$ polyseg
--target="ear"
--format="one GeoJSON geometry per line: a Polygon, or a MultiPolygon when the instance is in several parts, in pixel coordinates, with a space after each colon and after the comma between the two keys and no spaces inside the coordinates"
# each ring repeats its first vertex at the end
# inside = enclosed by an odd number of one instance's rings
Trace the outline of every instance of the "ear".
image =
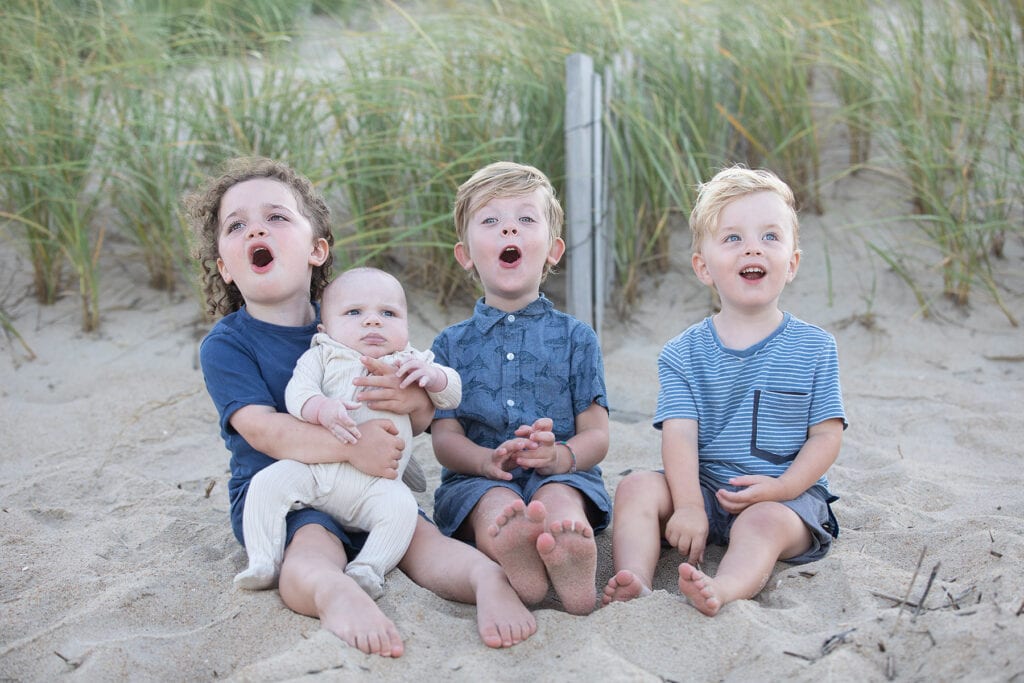
{"type": "Polygon", "coordinates": [[[318,238],[313,242],[313,247],[309,259],[309,264],[315,267],[323,265],[330,253],[330,246],[328,242],[325,238],[318,238]]]}
{"type": "Polygon", "coordinates": [[[796,275],[798,270],[801,257],[801,251],[799,250],[795,250],[789,261],[789,265],[786,279],[787,283],[792,282],[796,275]]]}
{"type": "Polygon", "coordinates": [[[698,252],[691,255],[691,265],[695,274],[701,282],[710,287],[714,287],[714,282],[708,269],[707,264],[701,253],[698,252]]]}
{"type": "Polygon", "coordinates": [[[551,246],[547,258],[547,263],[553,266],[556,265],[564,254],[566,247],[564,240],[561,238],[557,238],[551,246]]]}
{"type": "Polygon", "coordinates": [[[321,333],[325,332],[325,328],[323,324],[318,322],[317,327],[317,331],[321,333]]]}
{"type": "Polygon", "coordinates": [[[231,284],[233,280],[230,274],[227,270],[224,262],[222,258],[218,257],[216,262],[219,274],[222,278],[226,284],[231,284]]]}
{"type": "Polygon", "coordinates": [[[457,261],[464,270],[469,271],[473,270],[473,262],[467,246],[462,242],[455,243],[454,254],[457,261]]]}

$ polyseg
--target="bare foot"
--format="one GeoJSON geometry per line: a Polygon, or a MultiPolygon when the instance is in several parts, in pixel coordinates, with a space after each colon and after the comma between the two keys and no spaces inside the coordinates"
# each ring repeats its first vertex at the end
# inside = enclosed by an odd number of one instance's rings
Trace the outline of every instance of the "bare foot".
{"type": "Polygon", "coordinates": [[[567,520],[550,524],[549,532],[543,533],[537,538],[536,547],[555,591],[567,612],[577,615],[589,614],[594,610],[596,599],[596,560],[597,552],[592,529],[587,524],[567,520]]]}
{"type": "Polygon", "coordinates": [[[629,570],[619,570],[608,582],[604,589],[602,599],[602,605],[605,606],[615,601],[627,601],[653,593],[635,573],[629,570]]]}
{"type": "Polygon", "coordinates": [[[544,530],[546,510],[541,502],[534,501],[527,505],[517,500],[502,511],[488,530],[493,539],[492,547],[495,559],[504,570],[511,585],[522,601],[528,605],[537,604],[547,596],[548,582],[544,564],[536,552],[536,540],[544,530]]]}
{"type": "Polygon", "coordinates": [[[708,616],[715,616],[721,608],[722,604],[714,589],[713,580],[695,567],[688,563],[679,564],[679,588],[681,593],[688,598],[693,605],[701,612],[708,616]]]}
{"type": "Polygon", "coordinates": [[[526,640],[536,632],[537,626],[534,616],[523,604],[509,582],[501,568],[489,562],[487,570],[479,579],[476,585],[477,623],[480,637],[487,647],[498,648],[510,647],[526,640]]]}
{"type": "Polygon", "coordinates": [[[404,644],[393,622],[384,615],[373,600],[350,577],[344,576],[341,580],[333,582],[314,597],[322,626],[351,646],[367,654],[376,654],[386,657],[400,657],[404,651],[404,644]]]}

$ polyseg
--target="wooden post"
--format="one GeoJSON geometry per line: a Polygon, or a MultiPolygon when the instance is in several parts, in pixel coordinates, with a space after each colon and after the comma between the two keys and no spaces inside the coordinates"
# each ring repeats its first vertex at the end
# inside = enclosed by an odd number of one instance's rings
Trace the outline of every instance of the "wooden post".
{"type": "Polygon", "coordinates": [[[602,92],[600,79],[594,74],[592,57],[577,53],[566,58],[566,104],[565,115],[566,161],[565,205],[566,213],[565,238],[567,246],[567,312],[593,327],[600,337],[604,297],[604,246],[595,231],[604,208],[602,178],[603,141],[601,122],[602,92]]]}

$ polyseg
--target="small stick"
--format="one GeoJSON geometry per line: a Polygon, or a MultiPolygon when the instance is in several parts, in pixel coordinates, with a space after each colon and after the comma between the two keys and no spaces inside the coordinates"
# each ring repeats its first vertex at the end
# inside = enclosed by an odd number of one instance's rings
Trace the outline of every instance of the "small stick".
{"type": "Polygon", "coordinates": [[[913,575],[911,581],[908,586],[906,593],[900,604],[900,609],[895,620],[891,635],[895,635],[898,626],[903,612],[904,607],[915,582],[925,555],[928,546],[923,546],[913,575]]]}
{"type": "Polygon", "coordinates": [[[1020,617],[1023,612],[1024,614],[1024,602],[1023,600],[1017,611],[1014,615],[1020,617]]]}
{"type": "Polygon", "coordinates": [[[924,607],[925,600],[933,584],[933,582],[936,576],[941,563],[937,562],[934,566],[927,581],[925,589],[918,603],[918,605],[913,617],[914,620],[920,613],[924,607]]]}

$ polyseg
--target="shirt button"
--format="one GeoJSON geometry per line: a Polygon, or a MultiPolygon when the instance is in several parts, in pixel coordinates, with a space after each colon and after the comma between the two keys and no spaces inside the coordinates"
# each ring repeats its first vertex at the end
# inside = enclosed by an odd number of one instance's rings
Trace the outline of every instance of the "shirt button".
{"type": "Polygon", "coordinates": [[[511,407],[515,405],[515,404],[514,400],[510,399],[509,398],[506,402],[507,406],[511,407]]]}
{"type": "Polygon", "coordinates": [[[511,352],[510,352],[506,354],[506,359],[510,361],[515,359],[515,354],[511,352]]]}
{"type": "Polygon", "coordinates": [[[509,316],[508,314],[507,320],[510,322],[515,322],[516,318],[514,314],[510,314],[509,316]]]}

